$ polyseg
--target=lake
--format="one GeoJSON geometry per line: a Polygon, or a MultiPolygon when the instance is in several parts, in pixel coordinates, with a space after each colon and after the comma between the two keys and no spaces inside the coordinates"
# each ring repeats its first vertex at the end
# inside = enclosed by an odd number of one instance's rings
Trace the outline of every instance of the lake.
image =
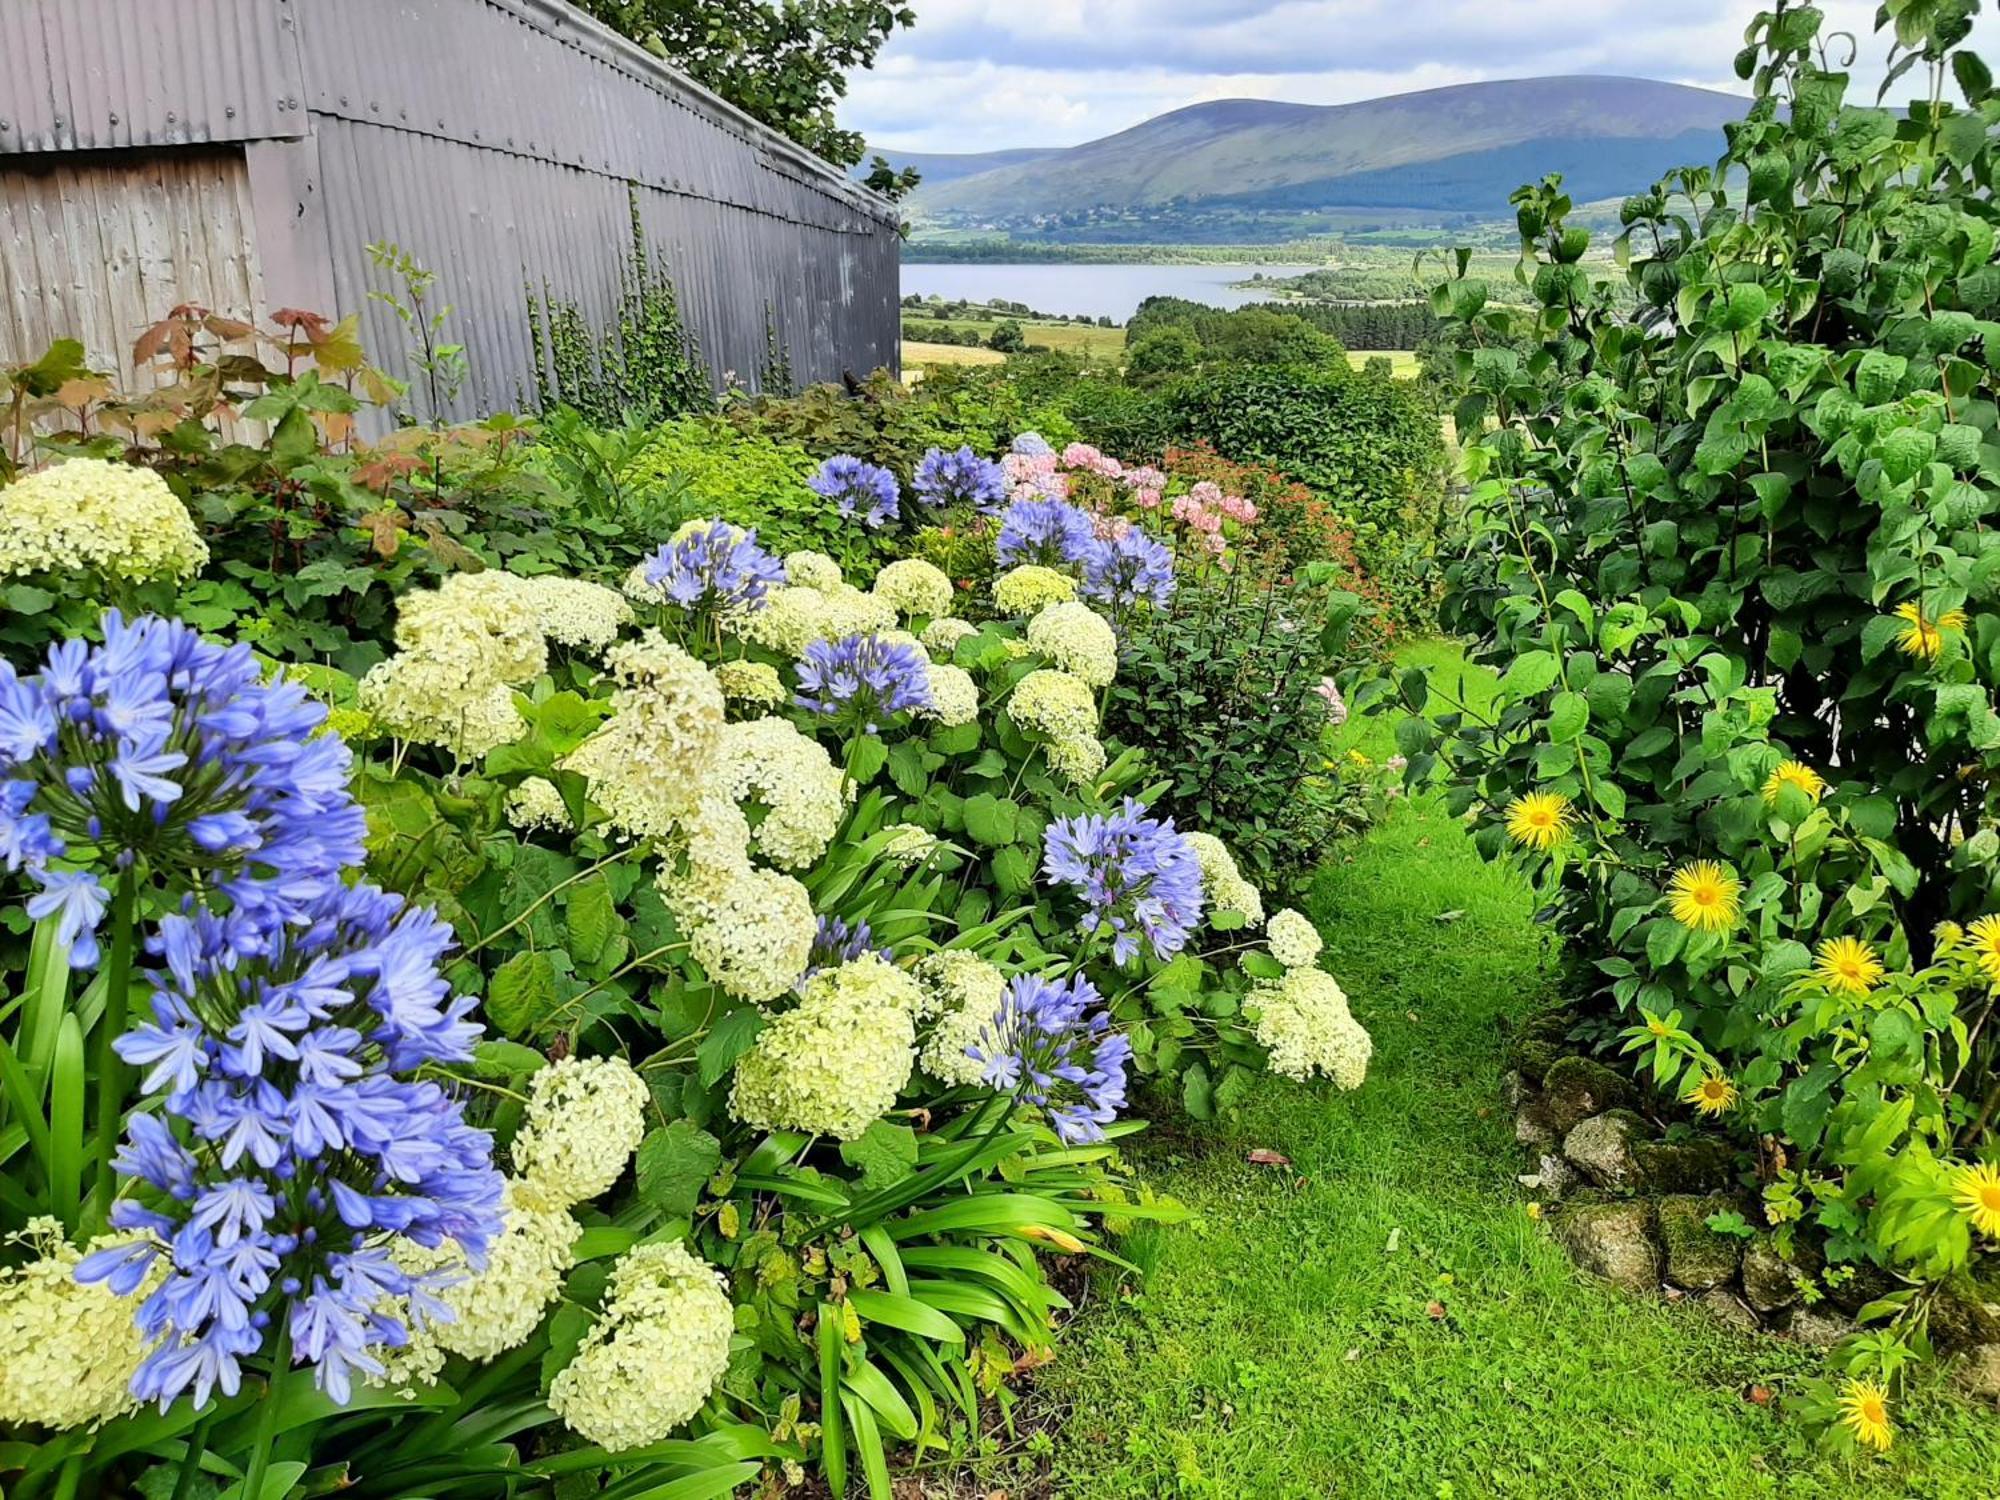
{"type": "Polygon", "coordinates": [[[1228,309],[1268,298],[1263,289],[1231,286],[1260,272],[1268,279],[1293,275],[1314,267],[1304,266],[1204,264],[904,264],[901,269],[901,294],[984,301],[997,298],[1022,303],[1041,313],[1107,315],[1122,325],[1148,296],[1169,295],[1228,309]]]}

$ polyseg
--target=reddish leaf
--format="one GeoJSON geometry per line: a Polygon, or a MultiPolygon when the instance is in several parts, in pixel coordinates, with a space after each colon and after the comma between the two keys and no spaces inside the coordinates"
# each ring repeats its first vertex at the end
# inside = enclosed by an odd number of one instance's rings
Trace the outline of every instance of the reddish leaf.
{"type": "Polygon", "coordinates": [[[1275,1166],[1288,1166],[1292,1164],[1290,1158],[1276,1151],[1263,1148],[1249,1150],[1245,1158],[1250,1164],[1275,1166]]]}

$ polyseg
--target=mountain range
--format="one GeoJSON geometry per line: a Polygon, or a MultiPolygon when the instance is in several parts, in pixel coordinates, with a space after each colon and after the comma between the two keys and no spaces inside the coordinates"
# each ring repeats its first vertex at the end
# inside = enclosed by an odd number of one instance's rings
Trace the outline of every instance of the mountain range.
{"type": "Polygon", "coordinates": [[[1648,79],[1599,76],[1563,76],[1466,84],[1328,107],[1239,98],[1193,105],[1075,147],[956,155],[883,152],[894,164],[916,166],[925,179],[907,205],[920,229],[981,229],[1052,238],[1129,238],[1120,229],[1148,225],[1196,232],[1205,222],[1234,235],[1260,218],[1296,230],[1302,218],[1365,212],[1406,224],[1502,215],[1514,187],[1558,170],[1578,202],[1636,192],[1676,166],[1715,160],[1723,148],[1722,126],[1744,114],[1748,101],[1735,95],[1648,79]]]}

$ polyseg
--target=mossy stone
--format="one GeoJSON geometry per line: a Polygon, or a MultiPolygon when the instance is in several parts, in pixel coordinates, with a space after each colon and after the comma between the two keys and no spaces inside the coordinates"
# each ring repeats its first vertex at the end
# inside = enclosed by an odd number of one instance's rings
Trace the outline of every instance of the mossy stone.
{"type": "Polygon", "coordinates": [[[1725,1142],[1711,1137],[1701,1137],[1680,1143],[1653,1141],[1639,1143],[1632,1149],[1640,1181],[1649,1191],[1674,1194],[1705,1194],[1730,1188],[1735,1176],[1737,1152],[1725,1142]]]}
{"type": "Polygon", "coordinates": [[[1658,1200],[1656,1206],[1659,1234],[1666,1255],[1666,1280],[1692,1291],[1703,1291],[1726,1284],[1737,1275],[1741,1254],[1741,1241],[1733,1236],[1717,1233],[1706,1222],[1710,1215],[1731,1206],[1725,1199],[1671,1194],[1658,1200]]]}
{"type": "Polygon", "coordinates": [[[1613,1070],[1591,1059],[1573,1055],[1560,1058],[1550,1065],[1543,1077],[1541,1106],[1556,1132],[1562,1136],[1583,1120],[1611,1109],[1629,1106],[1633,1101],[1633,1093],[1627,1081],[1613,1070]]]}
{"type": "Polygon", "coordinates": [[[1651,1212],[1648,1204],[1637,1201],[1580,1204],[1566,1209],[1556,1225],[1557,1236],[1580,1268],[1632,1293],[1644,1293],[1658,1289],[1661,1258],[1651,1235],[1651,1212]]]}
{"type": "Polygon", "coordinates": [[[1539,1087],[1549,1068],[1566,1054],[1561,1043],[1541,1038],[1523,1037],[1515,1040],[1508,1050],[1506,1059],[1509,1066],[1528,1083],[1539,1087]]]}

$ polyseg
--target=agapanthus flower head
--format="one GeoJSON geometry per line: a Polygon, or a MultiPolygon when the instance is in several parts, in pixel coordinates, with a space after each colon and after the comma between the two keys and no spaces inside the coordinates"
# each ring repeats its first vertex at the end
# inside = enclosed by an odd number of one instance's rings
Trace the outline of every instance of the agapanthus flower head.
{"type": "Polygon", "coordinates": [[[1075,506],[1060,500],[1027,499],[1014,501],[1005,512],[995,546],[997,559],[1005,566],[1033,563],[1054,567],[1080,560],[1096,538],[1089,514],[1075,506]]]}
{"type": "Polygon", "coordinates": [[[1142,804],[1128,797],[1119,813],[1058,819],[1046,835],[1043,872],[1048,880],[1069,886],[1083,898],[1098,932],[1112,935],[1114,959],[1122,965],[1137,955],[1143,939],[1162,960],[1179,951],[1199,921],[1203,899],[1203,878],[1198,854],[1168,819],[1151,819],[1142,804]]]}
{"type": "Polygon", "coordinates": [[[687,610],[750,612],[764,608],[770,591],[787,583],[784,565],[757,544],[755,528],[743,529],[718,519],[683,527],[674,540],[660,547],[645,563],[645,580],[669,601],[687,610]]]}
{"type": "Polygon", "coordinates": [[[1082,592],[1085,597],[1116,606],[1129,606],[1143,599],[1156,606],[1165,606],[1175,589],[1172,555],[1167,547],[1138,526],[1132,526],[1111,537],[1094,540],[1082,557],[1083,577],[1082,592]]]}
{"type": "Polygon", "coordinates": [[[808,487],[824,498],[834,501],[841,516],[850,518],[859,515],[866,527],[877,528],[900,517],[899,485],[892,471],[851,455],[841,454],[828,458],[808,483],[808,487]]]}
{"type": "Polygon", "coordinates": [[[926,506],[970,505],[983,513],[995,513],[1006,500],[1006,478],[1001,464],[981,457],[969,446],[949,452],[933,447],[926,452],[915,473],[912,488],[917,499],[926,506]]]}
{"type": "Polygon", "coordinates": [[[796,986],[800,991],[821,972],[857,960],[864,954],[872,954],[884,960],[891,958],[890,951],[875,942],[870,924],[864,918],[852,924],[837,916],[821,915],[818,919],[807,968],[796,986]]]}
{"type": "Polygon", "coordinates": [[[265,680],[248,646],[214,646],[180,622],[144,616],[128,623],[114,610],[103,617],[103,645],[73,639],[51,647],[39,674],[25,679],[0,661],[0,864],[30,873],[42,889],[29,903],[30,916],[55,918],[74,964],[93,965],[98,955],[95,934],[117,872],[141,858],[155,875],[183,887],[198,883],[218,890],[241,908],[284,916],[340,885],[341,870],[362,860],[366,818],[349,793],[352,754],[337,737],[318,734],[327,710],[289,680],[265,680]]]}
{"type": "Polygon", "coordinates": [[[1026,973],[1008,981],[996,1013],[967,1050],[988,1086],[1041,1110],[1060,1139],[1073,1144],[1100,1141],[1125,1101],[1126,1067],[1132,1052],[1124,1035],[1112,1031],[1102,997],[1089,980],[1079,974],[1062,983],[1026,973]]]}
{"type": "Polygon", "coordinates": [[[503,1180],[492,1164],[492,1137],[466,1123],[460,1103],[435,1082],[405,1076],[427,1064],[466,1062],[481,1032],[470,997],[454,997],[438,966],[453,934],[435,915],[371,886],[334,886],[281,921],[203,911],[164,919],[148,946],[160,962],[147,1018],[115,1043],[122,1059],[145,1071],[141,1087],[161,1108],[133,1111],[115,1168],[140,1188],[113,1208],[113,1227],[136,1232],[132,1243],[95,1252],[77,1267],[78,1280],[132,1295],[163,1261],[168,1271],[133,1314],[153,1349],[132,1382],[135,1397],[167,1405],[191,1390],[196,1405],[240,1387],[240,1360],[265,1346],[272,1318],[285,1320],[294,1362],[313,1366],[317,1386],[344,1403],[355,1375],[380,1375],[379,1350],[405,1344],[410,1328],[379,1305],[397,1297],[428,1317],[436,1287],[403,1269],[389,1252],[396,1238],[434,1249],[453,1242],[476,1267],[501,1225],[503,1180]]]}
{"type": "Polygon", "coordinates": [[[798,665],[798,707],[875,736],[896,715],[930,707],[929,659],[921,647],[869,633],[809,644],[798,665]]]}

